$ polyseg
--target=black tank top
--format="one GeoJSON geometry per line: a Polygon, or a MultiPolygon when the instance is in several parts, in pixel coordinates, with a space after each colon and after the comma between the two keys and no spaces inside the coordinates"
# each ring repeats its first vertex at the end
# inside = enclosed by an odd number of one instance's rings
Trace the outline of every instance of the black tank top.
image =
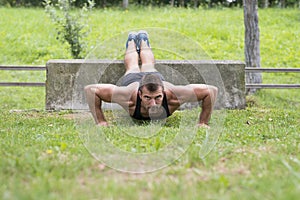
{"type": "MultiPolygon", "coordinates": [[[[139,96],[139,94],[137,94],[136,108],[135,109],[133,116],[130,116],[133,118],[139,120],[151,120],[151,118],[149,117],[143,117],[140,112],[141,106],[141,100],[139,96]]],[[[169,111],[166,95],[164,92],[164,97],[163,99],[162,106],[166,112],[166,116],[169,117],[171,115],[169,111]]],[[[162,119],[160,118],[159,118],[157,119],[162,119]]]]}

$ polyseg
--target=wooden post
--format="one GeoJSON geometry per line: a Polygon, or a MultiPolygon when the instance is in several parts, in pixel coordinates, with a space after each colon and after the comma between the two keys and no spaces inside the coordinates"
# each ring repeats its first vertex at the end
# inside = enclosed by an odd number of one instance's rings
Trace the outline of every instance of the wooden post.
{"type": "MultiPolygon", "coordinates": [[[[244,14],[245,36],[245,59],[246,67],[255,67],[260,68],[260,42],[259,35],[258,14],[258,0],[244,0],[244,14]]],[[[246,77],[246,83],[249,84],[257,84],[262,83],[262,78],[261,73],[249,73],[246,77]]],[[[256,93],[256,89],[249,89],[245,92],[248,94],[256,93]]]]}

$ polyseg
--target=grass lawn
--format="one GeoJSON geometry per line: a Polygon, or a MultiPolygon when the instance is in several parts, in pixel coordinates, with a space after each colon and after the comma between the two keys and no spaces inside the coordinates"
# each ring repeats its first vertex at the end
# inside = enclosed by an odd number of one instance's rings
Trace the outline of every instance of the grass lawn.
{"type": "MultiPolygon", "coordinates": [[[[159,134],[150,137],[140,138],[128,134],[142,129],[146,132],[156,130],[156,126],[144,125],[137,127],[117,127],[110,129],[97,129],[90,139],[86,137],[83,127],[77,125],[76,113],[70,111],[48,112],[44,111],[45,97],[45,87],[0,87],[0,108],[1,112],[0,129],[1,144],[0,171],[0,199],[231,199],[298,199],[300,195],[300,94],[299,89],[266,89],[247,97],[248,107],[242,110],[215,111],[212,122],[221,118],[221,129],[201,130],[187,129],[194,135],[187,149],[173,162],[166,161],[167,167],[147,173],[127,173],[115,169],[136,164],[125,157],[106,157],[110,161],[117,161],[117,167],[99,161],[90,153],[92,148],[100,148],[97,142],[100,134],[104,133],[106,141],[133,155],[161,150],[168,146],[180,131],[179,123],[192,116],[179,113],[169,119],[164,127],[159,127],[159,134]],[[211,135],[215,130],[218,135],[211,135]],[[210,144],[211,140],[217,144],[210,144]]],[[[157,30],[169,30],[188,37],[201,47],[212,60],[244,60],[243,45],[243,11],[239,9],[223,9],[204,10],[159,8],[147,8],[139,10],[135,8],[126,11],[114,9],[94,10],[89,19],[90,34],[88,40],[90,52],[100,44],[107,44],[118,35],[123,35],[130,30],[153,28],[157,30]]],[[[71,58],[66,46],[61,44],[55,39],[55,27],[42,9],[22,9],[0,8],[1,21],[0,64],[35,65],[45,65],[48,59],[71,58]]],[[[299,9],[267,9],[259,11],[260,21],[262,67],[299,67],[300,59],[300,42],[299,9]]],[[[0,71],[0,81],[45,81],[45,72],[28,72],[0,71]]],[[[264,74],[264,83],[299,83],[299,73],[264,74]]],[[[185,50],[185,58],[197,57],[193,48],[187,48],[175,38],[173,42],[185,50]]],[[[159,47],[159,39],[154,41],[156,59],[167,59],[159,47]]],[[[108,51],[104,51],[98,58],[121,59],[109,53],[116,46],[108,46],[108,51]]],[[[177,59],[176,54],[169,53],[169,59],[177,59]]],[[[164,158],[157,157],[154,164],[162,162],[164,158]]]]}

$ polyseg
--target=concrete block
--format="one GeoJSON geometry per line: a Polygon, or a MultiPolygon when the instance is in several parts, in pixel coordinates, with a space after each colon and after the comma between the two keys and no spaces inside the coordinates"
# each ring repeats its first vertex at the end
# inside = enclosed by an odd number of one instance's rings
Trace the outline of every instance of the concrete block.
{"type": "MultiPolygon", "coordinates": [[[[77,110],[88,109],[84,93],[84,87],[89,84],[102,83],[109,83],[119,85],[125,72],[124,64],[122,60],[49,60],[46,65],[47,70],[46,91],[46,110],[61,110],[70,109],[77,110]]],[[[243,109],[246,103],[245,98],[245,63],[238,61],[208,61],[202,60],[188,61],[158,60],[156,63],[156,67],[169,82],[178,85],[182,85],[200,83],[213,85],[219,88],[218,98],[216,103],[215,108],[219,109],[223,108],[234,109],[243,109]]],[[[193,106],[195,104],[188,104],[181,107],[183,108],[193,106]]]]}

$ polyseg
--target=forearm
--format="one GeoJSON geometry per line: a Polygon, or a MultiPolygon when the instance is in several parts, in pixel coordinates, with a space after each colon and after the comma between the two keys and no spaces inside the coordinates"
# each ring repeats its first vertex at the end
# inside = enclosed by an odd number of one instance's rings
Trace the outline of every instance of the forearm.
{"type": "Polygon", "coordinates": [[[216,99],[218,91],[217,87],[209,85],[201,84],[190,84],[186,86],[175,86],[171,85],[169,88],[175,95],[180,102],[180,104],[182,104],[188,102],[198,102],[202,101],[202,110],[200,114],[198,123],[201,124],[208,124],[216,99]]]}
{"type": "Polygon", "coordinates": [[[199,124],[204,124],[208,125],[209,121],[210,120],[213,108],[213,103],[209,95],[203,99],[202,104],[202,108],[199,118],[199,124]]]}
{"type": "Polygon", "coordinates": [[[100,124],[104,122],[106,122],[106,120],[103,112],[101,107],[102,105],[102,101],[100,98],[98,103],[96,99],[95,102],[95,106],[92,112],[92,110],[91,110],[94,120],[96,124],[100,124]]]}
{"type": "Polygon", "coordinates": [[[208,124],[210,120],[213,109],[216,99],[217,95],[217,91],[218,91],[216,87],[212,86],[207,86],[207,88],[205,92],[204,92],[205,94],[202,99],[202,110],[199,117],[199,124],[204,124],[208,125],[208,124]]]}
{"type": "Polygon", "coordinates": [[[101,107],[102,106],[102,102],[101,98],[97,95],[96,90],[97,90],[96,88],[88,87],[86,89],[85,87],[86,96],[88,105],[91,113],[96,124],[100,124],[104,122],[106,122],[106,120],[101,107]]]}

